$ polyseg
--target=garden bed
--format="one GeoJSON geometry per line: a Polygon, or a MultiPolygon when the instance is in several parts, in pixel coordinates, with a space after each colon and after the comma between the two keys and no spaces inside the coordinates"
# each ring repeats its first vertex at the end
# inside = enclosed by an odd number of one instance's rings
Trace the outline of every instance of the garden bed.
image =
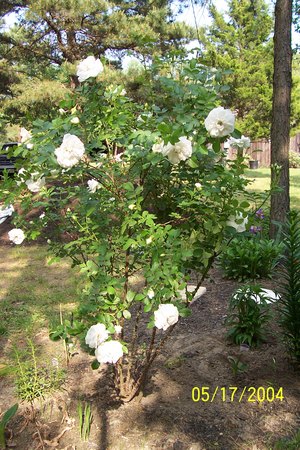
{"type": "MultiPolygon", "coordinates": [[[[114,395],[109,369],[103,368],[93,372],[90,366],[91,358],[77,346],[67,370],[67,379],[64,389],[36,405],[41,435],[45,436],[45,448],[70,449],[108,449],[112,450],[131,449],[232,449],[271,449],[277,439],[294,434],[299,427],[299,398],[300,390],[299,375],[290,364],[278,336],[276,319],[270,328],[266,343],[260,347],[241,353],[239,347],[226,342],[224,320],[226,315],[229,296],[239,284],[223,279],[217,268],[210,273],[213,282],[206,281],[207,293],[192,305],[193,315],[186,319],[182,319],[153,367],[144,395],[128,404],[121,404],[114,395]],[[79,430],[78,401],[90,403],[93,416],[90,436],[86,443],[81,440],[79,430]],[[253,402],[249,401],[250,391],[239,401],[244,387],[265,388],[277,393],[281,387],[284,398],[258,402],[254,395],[253,402]],[[209,401],[192,401],[192,391],[194,387],[201,388],[208,387],[209,401]],[[234,373],[234,365],[227,357],[239,359],[248,367],[241,373],[234,373]],[[232,400],[229,387],[238,387],[237,392],[232,400]],[[65,430],[60,439],[54,440],[65,430]],[[217,387],[215,398],[211,399],[217,387]]],[[[7,427],[13,432],[10,442],[18,450],[33,450],[38,448],[38,440],[32,440],[36,429],[30,421],[21,433],[25,418],[29,413],[26,404],[20,404],[19,411],[7,427]]],[[[47,328],[42,328],[31,337],[38,348],[39,360],[56,358],[60,365],[64,366],[63,344],[49,341],[47,328]]],[[[2,412],[17,402],[12,377],[1,377],[0,398],[0,408],[2,412]]],[[[6,361],[11,350],[12,341],[18,340],[19,348],[26,345],[25,336],[1,336],[0,345],[6,361]]],[[[277,283],[264,279],[262,286],[273,289],[277,283]]],[[[9,265],[3,266],[2,275],[4,279],[9,270],[9,265]]],[[[11,251],[7,246],[0,251],[11,251]]],[[[199,391],[195,389],[195,400],[199,391]]]]}

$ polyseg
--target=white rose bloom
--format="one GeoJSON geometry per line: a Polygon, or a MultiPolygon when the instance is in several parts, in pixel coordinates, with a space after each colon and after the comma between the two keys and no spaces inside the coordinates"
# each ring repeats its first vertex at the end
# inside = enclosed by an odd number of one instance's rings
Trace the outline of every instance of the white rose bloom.
{"type": "Polygon", "coordinates": [[[242,232],[246,231],[246,225],[248,222],[248,217],[244,218],[241,212],[238,215],[234,216],[233,215],[229,216],[227,221],[226,224],[231,227],[235,228],[237,232],[242,232]],[[236,221],[242,219],[244,220],[240,223],[237,223],[236,221]]]}
{"type": "Polygon", "coordinates": [[[2,206],[0,206],[0,224],[4,222],[9,216],[11,216],[14,211],[14,209],[13,205],[9,205],[8,207],[2,206]]]}
{"type": "Polygon", "coordinates": [[[154,312],[155,321],[154,322],[155,326],[159,329],[167,330],[168,328],[178,322],[179,317],[179,313],[177,308],[175,305],[171,304],[160,304],[158,310],[154,312]]]}
{"type": "Polygon", "coordinates": [[[109,335],[104,324],[102,324],[98,323],[98,324],[91,326],[87,333],[85,338],[85,342],[88,346],[92,348],[96,348],[101,344],[106,341],[109,335]]]}
{"type": "Polygon", "coordinates": [[[13,243],[18,245],[22,243],[24,241],[25,237],[25,236],[24,232],[20,229],[14,228],[16,229],[13,229],[8,232],[9,240],[13,242],[13,243]]]}
{"type": "Polygon", "coordinates": [[[65,169],[70,168],[77,164],[85,153],[85,148],[82,142],[76,135],[66,134],[63,139],[61,146],[55,149],[55,153],[57,160],[58,164],[65,169]]]}
{"type": "Polygon", "coordinates": [[[33,148],[33,144],[29,142],[32,137],[31,132],[22,127],[20,130],[20,137],[21,143],[26,143],[26,147],[29,149],[31,149],[33,148]]]}
{"type": "Polygon", "coordinates": [[[30,191],[35,193],[40,191],[40,189],[45,185],[45,181],[46,182],[44,177],[37,178],[37,176],[40,174],[36,173],[33,173],[30,179],[26,181],[25,182],[25,183],[30,191]]]}
{"type": "Polygon", "coordinates": [[[97,77],[97,75],[103,71],[103,66],[100,60],[95,58],[94,56],[88,56],[87,58],[80,62],[77,68],[77,74],[79,82],[82,82],[86,80],[91,77],[97,77]]]}
{"type": "Polygon", "coordinates": [[[111,363],[115,364],[123,355],[123,350],[122,346],[120,342],[115,340],[111,340],[111,341],[106,342],[97,347],[96,352],[95,350],[95,355],[99,363],[111,363]]]}
{"type": "Polygon", "coordinates": [[[80,121],[78,117],[73,117],[70,122],[73,124],[78,124],[80,121]]]}
{"type": "Polygon", "coordinates": [[[97,181],[94,179],[92,179],[87,181],[88,187],[89,192],[93,193],[97,192],[95,191],[101,187],[101,184],[97,181]]]}
{"type": "Polygon", "coordinates": [[[246,137],[243,134],[240,139],[236,139],[232,137],[228,140],[228,143],[230,147],[237,149],[245,149],[250,147],[250,142],[251,144],[250,138],[246,137]]]}
{"type": "Polygon", "coordinates": [[[168,148],[165,153],[172,165],[173,164],[177,164],[181,161],[184,161],[190,157],[191,157],[192,153],[192,144],[190,140],[189,140],[185,137],[180,137],[178,142],[168,148]]]}
{"type": "Polygon", "coordinates": [[[233,113],[229,109],[225,109],[222,107],[217,107],[212,110],[208,115],[205,120],[205,127],[206,129],[212,137],[222,137],[228,135],[234,131],[234,127],[235,117],[233,113]]]}

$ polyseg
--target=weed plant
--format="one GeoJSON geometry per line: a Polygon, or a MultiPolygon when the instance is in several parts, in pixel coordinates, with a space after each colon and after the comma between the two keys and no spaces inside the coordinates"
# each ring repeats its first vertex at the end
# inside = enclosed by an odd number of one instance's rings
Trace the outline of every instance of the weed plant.
{"type": "Polygon", "coordinates": [[[15,348],[15,354],[17,362],[16,381],[16,386],[17,394],[20,400],[33,403],[35,399],[43,398],[47,395],[60,388],[65,380],[65,375],[64,371],[53,366],[49,363],[48,365],[39,365],[35,348],[32,342],[28,339],[28,347],[21,356],[19,351],[15,348]]]}

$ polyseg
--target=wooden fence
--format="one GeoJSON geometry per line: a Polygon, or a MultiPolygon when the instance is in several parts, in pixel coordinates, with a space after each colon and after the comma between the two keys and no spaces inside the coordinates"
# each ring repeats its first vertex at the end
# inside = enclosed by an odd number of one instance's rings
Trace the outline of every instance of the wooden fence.
{"type": "MultiPolygon", "coordinates": [[[[268,140],[261,140],[252,142],[249,149],[247,149],[246,154],[249,154],[251,160],[259,160],[259,167],[269,167],[271,163],[271,142],[268,140]],[[261,151],[255,151],[259,149],[261,151]]],[[[290,138],[290,151],[296,152],[300,154],[300,132],[296,135],[290,138]]],[[[230,148],[228,154],[229,159],[235,158],[236,151],[230,148]]]]}

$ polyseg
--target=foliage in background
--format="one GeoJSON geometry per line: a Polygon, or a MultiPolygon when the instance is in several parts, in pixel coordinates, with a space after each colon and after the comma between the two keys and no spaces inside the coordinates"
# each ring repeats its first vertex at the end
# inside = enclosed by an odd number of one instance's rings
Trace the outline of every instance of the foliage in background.
{"type": "Polygon", "coordinates": [[[260,138],[267,138],[270,134],[271,109],[272,105],[272,87],[273,63],[271,34],[273,26],[273,20],[267,2],[263,0],[252,1],[248,0],[229,0],[226,16],[219,12],[216,6],[211,5],[210,12],[213,22],[209,28],[204,43],[204,51],[203,55],[205,63],[212,67],[227,70],[228,75],[225,80],[231,89],[223,94],[223,100],[228,107],[237,110],[238,127],[245,135],[250,136],[252,140],[260,138]]]}
{"type": "Polygon", "coordinates": [[[288,222],[283,230],[283,237],[284,249],[282,262],[280,268],[280,288],[281,298],[278,306],[280,317],[280,322],[282,327],[284,338],[289,354],[296,363],[300,364],[300,216],[298,212],[291,211],[288,222]]]}
{"type": "Polygon", "coordinates": [[[273,240],[262,239],[258,236],[254,237],[246,238],[236,238],[231,241],[227,248],[220,257],[221,266],[224,272],[226,277],[240,281],[251,280],[262,278],[270,278],[274,268],[278,262],[282,250],[282,246],[273,240]]]}
{"type": "Polygon", "coordinates": [[[32,121],[38,118],[48,120],[54,117],[53,113],[65,94],[66,89],[76,86],[75,65],[78,61],[89,54],[100,56],[107,62],[111,69],[109,82],[115,82],[123,78],[128,79],[135,89],[135,78],[140,83],[136,73],[130,73],[125,77],[121,70],[121,58],[128,54],[137,56],[143,65],[148,64],[153,57],[178,49],[195,37],[195,30],[184,23],[174,21],[175,14],[187,5],[188,1],[158,0],[149,2],[107,1],[100,0],[92,1],[81,0],[55,1],[40,0],[35,2],[23,1],[11,2],[0,10],[0,52],[1,56],[0,81],[0,111],[4,116],[4,122],[0,129],[0,140],[5,141],[7,124],[17,124],[31,128],[32,121]],[[15,13],[16,24],[7,30],[1,20],[8,14],[15,13]]]}
{"type": "Polygon", "coordinates": [[[266,300],[266,296],[259,285],[245,285],[240,288],[231,296],[229,304],[228,315],[226,319],[226,324],[229,328],[226,336],[235,343],[240,345],[244,343],[250,346],[255,346],[261,343],[265,340],[265,326],[270,319],[270,307],[266,300]]]}
{"type": "Polygon", "coordinates": [[[292,168],[300,168],[300,154],[292,151],[290,151],[289,154],[289,167],[292,168]]]}

